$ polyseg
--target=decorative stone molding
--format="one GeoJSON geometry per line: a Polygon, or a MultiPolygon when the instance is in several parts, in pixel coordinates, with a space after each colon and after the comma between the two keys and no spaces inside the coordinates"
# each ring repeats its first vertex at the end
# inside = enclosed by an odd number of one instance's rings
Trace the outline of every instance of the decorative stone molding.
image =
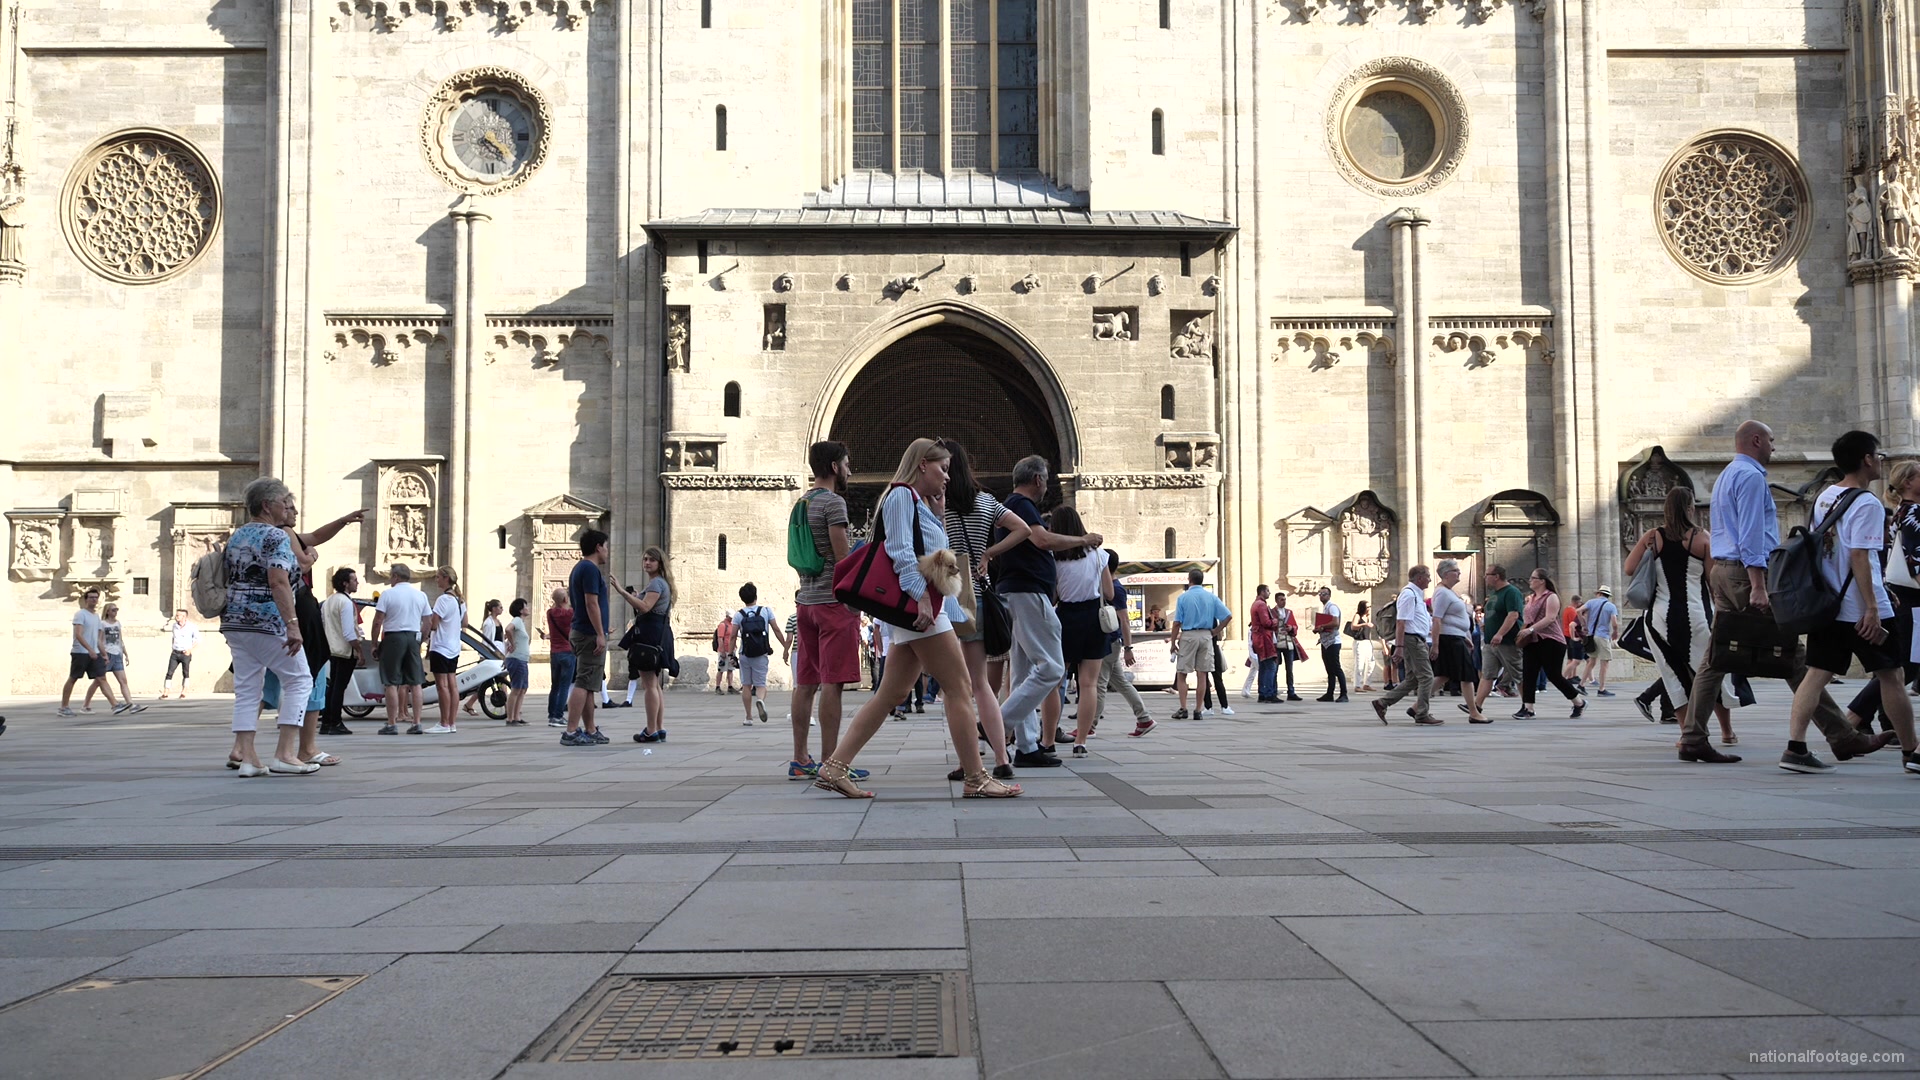
{"type": "Polygon", "coordinates": [[[407,564],[417,576],[438,566],[438,499],[440,462],[439,458],[375,459],[378,496],[375,529],[376,551],[371,574],[383,580],[391,564],[407,564]]]}
{"type": "MultiPolygon", "coordinates": [[[[459,72],[443,81],[424,106],[419,135],[423,152],[432,171],[452,189],[472,195],[505,193],[521,186],[537,172],[548,154],[553,113],[544,95],[526,78],[506,68],[483,66],[459,72]],[[453,141],[455,122],[466,104],[485,95],[500,95],[514,102],[529,120],[527,155],[516,160],[507,172],[497,175],[475,173],[460,161],[453,141]]],[[[497,114],[489,122],[500,123],[497,114]]]]}
{"type": "Polygon", "coordinates": [[[795,287],[795,279],[791,273],[781,273],[773,279],[772,286],[774,291],[784,293],[793,291],[795,287]]]}
{"type": "Polygon", "coordinates": [[[23,509],[6,512],[11,534],[9,570],[14,581],[49,581],[61,567],[61,539],[65,510],[58,508],[42,509],[23,509]]]}
{"type": "Polygon", "coordinates": [[[1205,488],[1218,480],[1218,473],[1186,472],[1158,472],[1154,473],[1080,473],[1061,478],[1064,484],[1070,482],[1077,490],[1088,491],[1136,490],[1172,490],[1205,488]]]}
{"type": "Polygon", "coordinates": [[[82,155],[69,176],[63,191],[61,221],[70,246],[83,263],[101,276],[123,284],[152,284],[185,272],[210,247],[217,233],[221,214],[221,196],[217,175],[203,154],[177,135],[152,129],[129,129],[106,137],[82,155]]]}
{"type": "Polygon", "coordinates": [[[1276,347],[1271,359],[1279,363],[1290,363],[1304,360],[1308,371],[1324,371],[1336,366],[1350,355],[1377,357],[1390,365],[1396,362],[1396,353],[1392,333],[1395,323],[1391,318],[1363,316],[1359,317],[1324,319],[1276,317],[1270,320],[1270,328],[1278,332],[1276,347]]]}
{"type": "Polygon", "coordinates": [[[1166,292],[1167,279],[1164,273],[1156,272],[1148,277],[1147,285],[1149,294],[1155,296],[1162,295],[1166,292]]]}
{"type": "Polygon", "coordinates": [[[168,531],[168,562],[171,569],[171,591],[165,602],[169,612],[185,607],[192,608],[190,592],[191,568],[200,557],[216,549],[241,522],[243,506],[238,503],[186,503],[172,503],[169,511],[170,523],[168,531]]]}
{"type": "MultiPolygon", "coordinates": [[[[1442,18],[1447,7],[1457,3],[1463,9],[1468,22],[1485,24],[1509,0],[1285,0],[1269,4],[1269,11],[1293,10],[1295,22],[1310,23],[1317,21],[1322,13],[1334,9],[1328,21],[1336,24],[1365,25],[1397,4],[1407,10],[1407,21],[1431,24],[1442,18]]],[[[1546,0],[1515,0],[1516,6],[1538,19],[1544,18],[1546,0]]]]}
{"type": "Polygon", "coordinates": [[[1164,469],[1180,471],[1194,471],[1215,470],[1219,468],[1219,456],[1220,436],[1213,432],[1163,432],[1156,436],[1156,443],[1163,448],[1164,469]]]}
{"type": "Polygon", "coordinates": [[[1359,493],[1340,514],[1341,559],[1340,571],[1349,582],[1362,589],[1369,589],[1387,582],[1391,566],[1391,533],[1397,522],[1396,516],[1381,503],[1373,491],[1366,490],[1359,493]]]}
{"type": "Polygon", "coordinates": [[[727,440],[725,433],[717,434],[682,432],[668,432],[663,437],[663,470],[668,473],[696,470],[717,471],[720,448],[727,440]]]}
{"type": "Polygon", "coordinates": [[[515,31],[526,25],[540,25],[542,16],[556,29],[578,30],[586,27],[596,7],[596,0],[336,0],[336,11],[328,17],[333,31],[358,30],[396,34],[417,20],[419,29],[451,33],[464,29],[515,31]]]}
{"type": "MultiPolygon", "coordinates": [[[[595,526],[607,518],[608,509],[571,494],[561,494],[523,510],[522,540],[527,557],[519,576],[523,595],[530,598],[534,609],[528,626],[545,626],[546,612],[552,607],[550,598],[556,589],[566,589],[571,570],[581,557],[577,539],[584,529],[595,526]]],[[[535,637],[536,645],[544,639],[535,637]]]]}
{"type": "Polygon", "coordinates": [[[662,485],[669,490],[796,490],[802,486],[800,478],[794,475],[663,472],[660,477],[662,485]]]}
{"type": "Polygon", "coordinates": [[[1280,535],[1280,568],[1276,584],[1295,593],[1312,594],[1331,584],[1336,530],[1336,518],[1309,505],[1274,523],[1280,535]]]}
{"type": "Polygon", "coordinates": [[[1434,359],[1439,359],[1439,354],[1464,353],[1464,367],[1470,370],[1486,367],[1503,360],[1523,363],[1529,360],[1551,362],[1554,356],[1552,348],[1551,321],[1543,318],[1505,319],[1497,317],[1447,317],[1428,319],[1434,359]]]}
{"type": "MultiPolygon", "coordinates": [[[[1699,493],[1686,470],[1669,459],[1662,446],[1654,445],[1644,457],[1625,471],[1621,478],[1618,498],[1621,512],[1621,543],[1623,550],[1630,550],[1645,532],[1663,522],[1665,501],[1669,492],[1677,486],[1699,493]]],[[[1701,520],[1701,515],[1696,511],[1695,520],[1701,520]]]]}
{"type": "Polygon", "coordinates": [[[894,278],[887,283],[883,290],[884,295],[892,299],[901,299],[908,293],[924,293],[920,275],[914,274],[906,274],[894,278]]]}
{"type": "Polygon", "coordinates": [[[1017,281],[1013,287],[1016,292],[1023,294],[1029,294],[1036,293],[1042,290],[1044,286],[1044,281],[1038,274],[1028,273],[1017,281]]]}
{"type": "Polygon", "coordinates": [[[322,351],[321,359],[328,364],[344,361],[385,366],[407,361],[443,361],[450,357],[448,335],[451,331],[451,320],[437,314],[370,315],[331,313],[324,316],[324,322],[330,333],[330,345],[322,351]]]}
{"type": "Polygon", "coordinates": [[[1470,134],[1470,116],[1466,99],[1450,77],[1435,65],[1412,57],[1390,56],[1366,61],[1347,74],[1336,87],[1323,120],[1327,151],[1343,178],[1357,188],[1382,197],[1402,197],[1426,192],[1445,184],[1461,166],[1470,134]],[[1425,107],[1434,127],[1434,148],[1430,159],[1414,173],[1402,179],[1376,175],[1362,168],[1347,143],[1347,124],[1355,108],[1371,92],[1398,91],[1425,107]]]}
{"type": "Polygon", "coordinates": [[[1169,355],[1170,359],[1209,360],[1214,359],[1214,336],[1211,330],[1213,311],[1172,311],[1170,315],[1170,334],[1169,355]]]}
{"type": "MultiPolygon", "coordinates": [[[[1677,150],[1661,172],[1657,188],[1656,222],[1667,250],[1678,264],[1702,279],[1722,285],[1746,285],[1778,275],[1791,265],[1802,249],[1811,226],[1810,199],[1805,178],[1786,150],[1760,135],[1744,131],[1722,130],[1705,133],[1677,150]]],[[[1883,185],[1881,207],[1883,224],[1888,217],[1887,186],[1883,185]]]]}
{"type": "Polygon", "coordinates": [[[1092,335],[1095,340],[1116,341],[1128,341],[1136,339],[1139,323],[1138,308],[1095,308],[1092,314],[1092,335]]]}
{"type": "Polygon", "coordinates": [[[69,500],[69,509],[64,519],[68,532],[68,554],[61,576],[73,598],[77,598],[89,588],[100,588],[105,600],[117,600],[121,583],[127,575],[126,543],[121,535],[121,524],[124,514],[125,491],[115,488],[84,488],[74,490],[69,500]]]}
{"type": "Polygon", "coordinates": [[[485,318],[489,337],[483,359],[489,365],[505,362],[528,366],[540,370],[551,370],[575,362],[604,365],[611,362],[610,338],[593,331],[611,327],[613,319],[603,316],[585,317],[575,320],[554,317],[491,315],[485,318]]]}

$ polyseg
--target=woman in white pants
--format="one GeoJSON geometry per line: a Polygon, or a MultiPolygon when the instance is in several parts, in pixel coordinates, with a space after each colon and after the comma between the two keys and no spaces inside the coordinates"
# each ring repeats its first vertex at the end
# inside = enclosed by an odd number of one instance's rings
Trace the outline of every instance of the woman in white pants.
{"type": "Polygon", "coordinates": [[[228,577],[227,601],[219,626],[232,653],[234,673],[234,744],[227,763],[245,778],[273,774],[304,774],[318,771],[320,766],[299,761],[298,750],[304,715],[299,705],[309,697],[313,682],[295,612],[292,579],[299,565],[286,531],[294,526],[297,515],[295,500],[285,484],[271,477],[260,477],[245,488],[245,501],[250,520],[229,538],[224,555],[228,577]],[[263,766],[255,750],[255,735],[266,676],[270,670],[280,680],[282,705],[278,715],[278,744],[269,765],[263,766]]]}

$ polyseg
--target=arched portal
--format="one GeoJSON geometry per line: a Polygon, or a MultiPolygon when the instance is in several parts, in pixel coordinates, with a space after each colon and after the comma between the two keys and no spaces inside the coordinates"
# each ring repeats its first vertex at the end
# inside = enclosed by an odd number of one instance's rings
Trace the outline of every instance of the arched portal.
{"type": "MultiPolygon", "coordinates": [[[[1000,496],[1010,491],[1012,465],[1027,454],[1042,454],[1058,471],[1062,466],[1062,439],[1055,427],[1051,401],[1028,368],[1004,346],[971,328],[943,321],[893,341],[863,365],[840,396],[827,437],[847,444],[852,454],[856,482],[848,495],[852,520],[862,523],[911,440],[924,435],[956,438],[968,449],[979,483],[1000,496]]],[[[1058,484],[1049,484],[1049,501],[1057,500],[1058,484]]]]}

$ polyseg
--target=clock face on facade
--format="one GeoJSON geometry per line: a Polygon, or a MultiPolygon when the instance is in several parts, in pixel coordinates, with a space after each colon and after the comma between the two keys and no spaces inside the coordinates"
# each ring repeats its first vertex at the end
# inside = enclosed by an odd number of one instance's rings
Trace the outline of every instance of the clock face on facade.
{"type": "Polygon", "coordinates": [[[539,167],[545,155],[549,115],[543,97],[516,74],[498,69],[477,69],[449,78],[430,103],[424,129],[426,155],[435,172],[453,187],[474,194],[507,191],[522,184],[539,167]]]}
{"type": "Polygon", "coordinates": [[[526,165],[532,155],[536,123],[530,110],[513,95],[491,90],[474,95],[459,104],[449,126],[449,138],[454,158],[477,179],[492,181],[506,178],[526,165]]]}

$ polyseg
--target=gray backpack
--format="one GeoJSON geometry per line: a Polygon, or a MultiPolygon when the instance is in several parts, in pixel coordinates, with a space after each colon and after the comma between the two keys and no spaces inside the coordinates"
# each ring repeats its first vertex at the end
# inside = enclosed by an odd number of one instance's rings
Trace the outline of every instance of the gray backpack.
{"type": "Polygon", "coordinates": [[[1784,543],[1770,554],[1767,567],[1767,589],[1776,623],[1789,633],[1801,634],[1837,620],[1846,591],[1854,579],[1850,566],[1838,591],[1827,582],[1822,565],[1834,542],[1837,526],[1856,499],[1867,493],[1864,489],[1852,489],[1841,496],[1829,513],[1811,528],[1795,527],[1784,543]]]}

